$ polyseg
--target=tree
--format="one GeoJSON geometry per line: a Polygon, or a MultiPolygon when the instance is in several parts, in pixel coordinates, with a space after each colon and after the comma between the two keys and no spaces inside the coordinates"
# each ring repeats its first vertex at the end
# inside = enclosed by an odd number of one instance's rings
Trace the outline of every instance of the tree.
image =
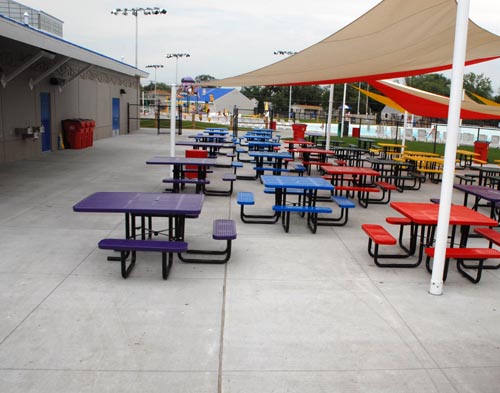
{"type": "MultiPolygon", "coordinates": [[[[290,86],[252,86],[242,88],[240,92],[250,99],[255,98],[259,103],[257,108],[258,112],[263,112],[264,108],[264,102],[270,102],[275,113],[288,113],[290,97],[290,86]]],[[[292,86],[292,104],[309,105],[313,105],[322,106],[325,110],[328,106],[328,89],[319,85],[307,85],[303,86],[292,86]]]]}
{"type": "Polygon", "coordinates": [[[216,87],[214,86],[209,86],[205,83],[211,81],[216,79],[216,78],[210,75],[206,74],[202,74],[195,77],[195,81],[196,83],[205,85],[207,87],[216,87]]]}
{"type": "MultiPolygon", "coordinates": [[[[259,102],[257,110],[261,114],[264,110],[264,101],[271,102],[274,113],[288,113],[290,86],[253,86],[242,88],[240,92],[250,99],[255,99],[259,102]]],[[[321,106],[324,112],[328,112],[330,87],[329,85],[306,85],[302,86],[292,86],[292,104],[321,106]]],[[[366,113],[366,103],[367,99],[363,94],[358,94],[358,90],[352,86],[358,87],[359,83],[351,85],[347,84],[346,99],[346,105],[349,105],[351,113],[356,113],[359,101],[360,114],[366,113]]],[[[333,110],[338,111],[343,102],[343,96],[344,84],[338,84],[334,86],[333,110]]],[[[368,106],[372,112],[379,112],[383,109],[384,105],[368,98],[368,106]]],[[[361,83],[362,89],[367,89],[367,83],[361,83]]],[[[373,91],[374,89],[370,87],[369,90],[373,91]]]]}
{"type": "Polygon", "coordinates": [[[450,93],[451,80],[447,78],[441,74],[427,74],[423,75],[412,76],[405,78],[406,84],[411,87],[412,87],[429,92],[449,97],[450,93]]]}
{"type": "MultiPolygon", "coordinates": [[[[359,87],[365,90],[373,91],[374,89],[366,83],[362,82],[363,83],[359,83],[348,84],[346,92],[346,105],[350,107],[350,113],[357,113],[358,109],[358,100],[359,102],[359,114],[365,114],[366,110],[366,98],[363,94],[359,94],[357,87],[359,87]]],[[[334,109],[338,109],[342,107],[343,101],[344,84],[337,84],[334,88],[334,101],[333,105],[334,109]]],[[[378,110],[378,103],[370,98],[368,100],[370,109],[375,112],[379,111],[378,110]]],[[[329,87],[326,91],[325,101],[328,102],[329,92],[329,87]]]]}
{"type": "Polygon", "coordinates": [[[472,72],[464,75],[464,88],[467,92],[471,92],[483,97],[490,99],[494,98],[493,97],[493,92],[492,83],[489,77],[485,77],[482,73],[478,75],[472,72]]]}
{"type": "Polygon", "coordinates": [[[147,92],[148,91],[154,91],[155,87],[155,85],[153,81],[150,81],[148,85],[144,85],[143,88],[143,90],[147,92]]]}
{"type": "MultiPolygon", "coordinates": [[[[159,90],[170,91],[170,86],[166,84],[161,82],[157,82],[156,86],[158,91],[159,90]]],[[[155,83],[152,81],[150,81],[148,85],[143,86],[142,90],[146,92],[150,91],[154,91],[155,89],[155,83]]]]}
{"type": "Polygon", "coordinates": [[[257,112],[262,113],[264,110],[264,101],[271,102],[271,93],[268,86],[249,86],[241,88],[241,93],[251,100],[255,98],[258,102],[257,112]]]}

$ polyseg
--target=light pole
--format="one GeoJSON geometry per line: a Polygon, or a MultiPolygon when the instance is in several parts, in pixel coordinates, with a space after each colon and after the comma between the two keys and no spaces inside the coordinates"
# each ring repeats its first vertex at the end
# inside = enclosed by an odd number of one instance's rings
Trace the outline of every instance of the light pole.
{"type": "Polygon", "coordinates": [[[155,7],[150,8],[150,7],[145,8],[139,7],[132,8],[117,8],[111,11],[111,14],[116,15],[129,15],[129,13],[135,17],[135,67],[138,68],[138,18],[139,12],[143,12],[144,15],[162,15],[167,13],[166,9],[155,7]]]}
{"type": "MultiPolygon", "coordinates": [[[[286,51],[278,50],[274,52],[274,55],[288,55],[288,56],[296,54],[298,52],[286,51]]],[[[289,90],[289,104],[288,115],[288,119],[290,119],[291,115],[291,111],[292,93],[292,85],[290,85],[289,90]]]]}
{"type": "Polygon", "coordinates": [[[190,54],[186,53],[173,53],[169,54],[164,55],[167,59],[174,58],[176,59],[175,78],[174,84],[175,82],[177,85],[178,75],[178,62],[179,58],[181,58],[186,57],[186,58],[190,57],[190,54]]]}
{"type": "Polygon", "coordinates": [[[154,64],[152,65],[147,65],[146,68],[154,68],[155,72],[155,95],[154,93],[155,101],[155,107],[157,104],[157,69],[159,68],[163,68],[163,65],[154,64]]]}

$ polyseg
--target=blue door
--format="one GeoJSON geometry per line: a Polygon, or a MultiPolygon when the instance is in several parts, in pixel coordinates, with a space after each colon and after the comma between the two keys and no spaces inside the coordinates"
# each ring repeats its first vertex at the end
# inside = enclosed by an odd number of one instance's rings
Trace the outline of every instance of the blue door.
{"type": "Polygon", "coordinates": [[[120,130],[120,99],[118,98],[113,98],[112,101],[112,125],[113,135],[118,135],[120,130]]]}
{"type": "Polygon", "coordinates": [[[50,97],[50,93],[40,93],[40,106],[41,120],[41,124],[44,128],[44,133],[41,134],[41,145],[42,151],[51,151],[51,112],[50,97]]]}

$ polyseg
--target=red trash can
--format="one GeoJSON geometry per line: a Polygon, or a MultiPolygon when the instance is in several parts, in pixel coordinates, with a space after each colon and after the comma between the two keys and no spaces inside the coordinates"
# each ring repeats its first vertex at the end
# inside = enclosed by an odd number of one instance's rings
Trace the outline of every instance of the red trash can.
{"type": "Polygon", "coordinates": [[[307,124],[303,124],[297,123],[296,124],[292,124],[293,135],[293,139],[296,140],[305,139],[305,134],[307,126],[307,124]]]}
{"type": "Polygon", "coordinates": [[[489,142],[485,141],[475,141],[474,144],[474,152],[480,155],[475,158],[477,158],[481,160],[486,161],[488,160],[489,142]]]}
{"type": "Polygon", "coordinates": [[[85,131],[80,121],[75,119],[62,120],[62,124],[64,133],[65,145],[72,149],[81,149],[86,147],[85,131]]]}
{"type": "Polygon", "coordinates": [[[89,145],[89,147],[92,147],[93,145],[93,139],[94,131],[94,127],[90,127],[89,145]]]}
{"type": "Polygon", "coordinates": [[[91,119],[89,121],[89,128],[90,132],[89,141],[89,147],[92,147],[93,145],[93,141],[94,131],[96,123],[95,120],[91,119]]]}
{"type": "Polygon", "coordinates": [[[277,125],[276,121],[271,121],[270,124],[270,129],[272,130],[276,130],[276,125],[277,125]]]}
{"type": "Polygon", "coordinates": [[[352,132],[352,137],[354,137],[359,138],[360,136],[360,127],[353,127],[352,132]]]}
{"type": "Polygon", "coordinates": [[[84,144],[84,135],[83,130],[79,129],[77,130],[69,131],[65,131],[65,137],[66,145],[71,149],[81,149],[85,147],[84,144]]]}
{"type": "Polygon", "coordinates": [[[91,129],[90,127],[86,127],[84,128],[85,132],[85,147],[90,147],[91,145],[91,129]]]}

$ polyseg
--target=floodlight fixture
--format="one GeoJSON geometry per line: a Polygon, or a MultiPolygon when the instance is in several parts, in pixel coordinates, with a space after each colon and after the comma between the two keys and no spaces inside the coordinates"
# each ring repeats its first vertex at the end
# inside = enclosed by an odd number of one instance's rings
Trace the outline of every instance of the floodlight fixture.
{"type": "Polygon", "coordinates": [[[167,59],[174,58],[176,59],[176,63],[175,82],[173,83],[177,83],[178,73],[178,62],[179,58],[183,58],[184,57],[189,58],[190,56],[190,54],[186,53],[170,53],[165,55],[165,56],[167,59]]]}
{"type": "Polygon", "coordinates": [[[156,106],[158,102],[157,99],[157,69],[159,68],[163,68],[164,66],[160,64],[154,64],[150,65],[147,65],[146,68],[154,68],[155,72],[155,104],[156,106]]]}
{"type": "Polygon", "coordinates": [[[135,34],[135,67],[138,68],[138,16],[141,11],[145,15],[162,15],[167,13],[167,9],[156,7],[150,8],[134,7],[132,8],[117,8],[112,10],[111,14],[116,16],[120,14],[126,16],[130,14],[135,16],[136,25],[135,34]]]}

